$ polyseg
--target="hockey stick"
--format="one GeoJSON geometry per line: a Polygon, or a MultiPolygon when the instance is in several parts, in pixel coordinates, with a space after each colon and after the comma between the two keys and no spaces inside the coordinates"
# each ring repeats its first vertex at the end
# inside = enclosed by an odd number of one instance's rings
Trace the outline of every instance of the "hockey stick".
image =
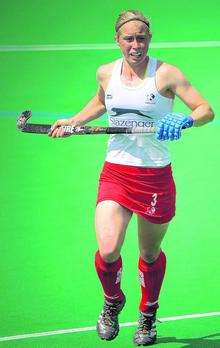
{"type": "MultiPolygon", "coordinates": [[[[155,133],[156,129],[153,122],[151,122],[148,127],[135,127],[131,128],[127,127],[102,127],[98,126],[94,127],[88,126],[61,126],[65,131],[65,135],[75,135],[98,134],[123,134],[146,133],[155,133]]],[[[20,131],[30,133],[43,134],[47,134],[51,129],[51,125],[47,124],[41,124],[27,123],[28,119],[32,116],[31,110],[25,111],[21,113],[17,120],[17,127],[20,131]]]]}

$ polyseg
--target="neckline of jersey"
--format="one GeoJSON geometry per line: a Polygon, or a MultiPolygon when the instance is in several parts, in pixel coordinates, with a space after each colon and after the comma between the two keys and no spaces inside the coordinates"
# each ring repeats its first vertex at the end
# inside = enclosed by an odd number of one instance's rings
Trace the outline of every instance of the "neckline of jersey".
{"type": "Polygon", "coordinates": [[[135,86],[129,86],[123,83],[121,77],[122,68],[124,59],[122,57],[121,61],[119,73],[119,80],[122,87],[128,89],[132,90],[136,90],[143,87],[148,81],[149,77],[149,69],[151,62],[151,58],[149,57],[147,64],[147,66],[145,72],[145,76],[142,82],[139,84],[135,86]]]}

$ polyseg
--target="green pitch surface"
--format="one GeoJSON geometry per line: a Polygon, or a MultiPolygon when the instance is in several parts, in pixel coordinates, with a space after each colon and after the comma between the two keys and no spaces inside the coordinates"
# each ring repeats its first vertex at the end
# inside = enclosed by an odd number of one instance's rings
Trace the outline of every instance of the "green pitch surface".
{"type": "MultiPolygon", "coordinates": [[[[93,264],[94,254],[97,249],[94,226],[94,215],[98,178],[105,156],[107,136],[88,136],[53,139],[46,136],[20,133],[16,130],[15,121],[19,112],[29,108],[33,110],[33,122],[51,123],[58,118],[67,117],[77,112],[96,92],[95,72],[98,66],[121,56],[118,50],[80,50],[75,51],[0,52],[0,77],[1,163],[1,209],[0,266],[1,274],[0,297],[0,346],[13,348],[86,347],[132,347],[132,337],[137,319],[140,294],[137,272],[138,251],[137,247],[136,216],[131,219],[122,253],[124,265],[122,286],[127,296],[127,304],[120,317],[120,323],[130,326],[123,326],[118,337],[113,342],[105,342],[98,339],[94,327],[102,306],[102,293],[93,264]],[[18,335],[40,333],[38,338],[26,336],[20,340],[18,335]]],[[[180,67],[192,82],[210,102],[216,112],[216,120],[212,124],[186,131],[180,141],[170,144],[173,161],[173,169],[177,187],[177,211],[163,244],[168,260],[167,271],[160,299],[159,318],[173,318],[158,325],[158,347],[220,347],[220,315],[177,320],[179,316],[220,312],[219,216],[220,169],[219,160],[219,47],[205,48],[151,49],[150,54],[180,67]]],[[[205,6],[199,1],[181,4],[175,1],[138,1],[101,2],[97,0],[93,3],[65,1],[30,2],[25,0],[18,2],[12,1],[0,4],[0,45],[16,45],[108,43],[113,43],[113,24],[118,13],[125,8],[139,8],[151,17],[153,29],[153,42],[176,41],[208,41],[219,40],[219,2],[212,0],[205,6]]],[[[178,99],[175,104],[175,110],[187,112],[186,108],[178,99]]],[[[92,124],[106,124],[105,117],[92,124]]]]}

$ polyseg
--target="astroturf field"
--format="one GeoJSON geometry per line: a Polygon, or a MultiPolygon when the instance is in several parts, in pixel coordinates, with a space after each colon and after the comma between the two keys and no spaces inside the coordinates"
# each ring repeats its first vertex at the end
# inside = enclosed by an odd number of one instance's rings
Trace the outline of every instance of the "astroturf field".
{"type": "MultiPolygon", "coordinates": [[[[159,318],[164,319],[158,326],[159,337],[157,347],[220,347],[220,235],[219,231],[220,219],[219,206],[220,178],[219,150],[220,140],[219,108],[219,56],[220,52],[219,1],[210,0],[207,4],[194,0],[189,2],[165,1],[92,1],[18,1],[14,0],[0,3],[0,100],[1,142],[0,277],[0,348],[65,348],[69,347],[90,348],[133,348],[132,338],[138,316],[140,293],[137,271],[138,255],[136,225],[136,216],[131,219],[122,253],[124,266],[122,284],[127,297],[127,304],[120,317],[120,322],[124,324],[117,338],[111,342],[105,342],[98,339],[94,328],[103,303],[101,288],[94,269],[94,254],[97,249],[94,226],[94,215],[98,177],[103,164],[108,137],[103,135],[71,137],[64,139],[52,139],[46,136],[20,133],[16,130],[16,117],[25,109],[33,109],[33,122],[51,123],[60,118],[71,116],[79,111],[96,92],[96,70],[100,65],[121,57],[117,49],[108,49],[102,44],[114,44],[114,23],[119,12],[129,8],[141,10],[151,18],[153,35],[152,44],[158,44],[150,49],[150,55],[178,66],[203,95],[209,100],[215,111],[216,119],[212,124],[203,127],[186,130],[180,140],[170,144],[173,168],[177,189],[177,211],[163,243],[163,248],[167,256],[167,271],[160,298],[159,318]],[[79,45],[77,50],[60,47],[65,44],[79,45]],[[57,45],[53,50],[48,47],[43,50],[38,45],[57,45]],[[86,44],[99,44],[97,48],[84,49],[86,44]],[[175,48],[181,42],[187,47],[175,48]],[[29,50],[21,45],[34,45],[29,50]],[[39,337],[27,336],[39,332],[39,337]],[[163,47],[162,43],[170,43],[163,47]]],[[[187,112],[187,108],[176,99],[174,111],[187,112]]],[[[107,125],[105,116],[91,124],[107,125]]]]}

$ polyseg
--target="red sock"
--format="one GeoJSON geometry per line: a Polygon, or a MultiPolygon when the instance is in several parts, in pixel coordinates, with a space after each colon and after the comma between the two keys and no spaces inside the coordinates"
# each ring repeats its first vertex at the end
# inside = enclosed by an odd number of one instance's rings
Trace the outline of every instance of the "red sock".
{"type": "Polygon", "coordinates": [[[162,250],[159,256],[154,263],[148,263],[140,257],[139,260],[139,275],[140,279],[142,296],[139,308],[142,313],[154,313],[157,309],[159,307],[158,302],[159,295],[163,280],[165,272],[166,266],[166,257],[162,250]]]}
{"type": "Polygon", "coordinates": [[[95,265],[97,273],[102,285],[105,299],[109,302],[112,303],[123,300],[124,296],[120,286],[121,284],[122,262],[122,260],[120,256],[116,261],[112,263],[108,263],[104,261],[100,255],[99,251],[97,251],[95,257],[95,265]]]}

